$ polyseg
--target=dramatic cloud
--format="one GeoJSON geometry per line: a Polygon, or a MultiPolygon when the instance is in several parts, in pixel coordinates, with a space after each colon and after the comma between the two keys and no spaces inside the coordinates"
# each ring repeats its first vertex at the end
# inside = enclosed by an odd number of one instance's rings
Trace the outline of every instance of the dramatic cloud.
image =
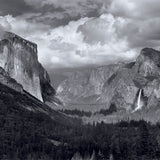
{"type": "Polygon", "coordinates": [[[0,0],[0,15],[4,15],[11,14],[14,16],[16,16],[20,14],[27,13],[25,12],[30,12],[32,9],[32,7],[27,5],[26,4],[23,0],[0,0]]]}
{"type": "Polygon", "coordinates": [[[116,16],[122,17],[137,18],[142,19],[146,18],[159,17],[160,15],[159,8],[160,10],[160,4],[158,0],[23,0],[27,3],[26,4],[33,7],[33,5],[36,9],[41,8],[41,9],[45,7],[46,9],[50,6],[51,8],[51,6],[55,9],[59,8],[60,13],[64,14],[68,14],[70,17],[74,17],[78,16],[83,17],[88,16],[86,17],[94,16],[98,16],[105,13],[110,13],[116,16]]]}
{"type": "Polygon", "coordinates": [[[103,11],[101,10],[106,11],[106,9],[110,1],[110,0],[76,0],[24,0],[28,5],[33,6],[37,9],[37,8],[41,8],[45,7],[49,5],[52,5],[56,10],[56,8],[60,8],[64,10],[63,11],[62,13],[68,14],[71,17],[83,17],[87,16],[87,17],[92,15],[93,16],[98,15],[103,11]]]}
{"type": "Polygon", "coordinates": [[[155,0],[113,0],[109,7],[108,6],[108,11],[113,14],[117,16],[128,17],[138,19],[146,19],[158,17],[160,16],[160,11],[159,13],[160,8],[160,4],[159,1],[155,0]]]}
{"type": "MultiPolygon", "coordinates": [[[[119,61],[123,61],[134,60],[143,46],[144,47],[150,47],[159,48],[160,40],[160,3],[156,0],[88,0],[17,0],[13,1],[17,4],[17,11],[9,10],[12,4],[8,2],[11,0],[2,0],[0,7],[1,10],[0,25],[1,30],[6,30],[11,31],[38,44],[39,59],[48,69],[55,68],[66,68],[83,67],[95,65],[102,65],[119,61]],[[12,15],[4,15],[9,13],[12,15]]],[[[13,4],[13,8],[15,8],[15,4],[13,4]]]]}
{"type": "Polygon", "coordinates": [[[37,43],[39,50],[39,58],[42,63],[46,66],[55,68],[58,67],[81,67],[83,66],[105,64],[117,61],[117,60],[128,59],[132,58],[135,54],[134,50],[128,48],[128,43],[124,37],[119,38],[116,30],[116,26],[122,27],[126,23],[123,19],[119,18],[115,18],[111,15],[106,14],[101,16],[98,18],[83,18],[77,21],[71,21],[67,26],[60,27],[53,29],[48,26],[48,25],[33,23],[28,22],[20,18],[14,18],[11,16],[0,17],[0,22],[4,28],[20,35],[28,39],[37,43]],[[92,29],[89,32],[88,26],[92,29]],[[97,26],[94,24],[98,24],[97,26]]]}
{"type": "MultiPolygon", "coordinates": [[[[59,52],[59,56],[60,54],[64,55],[65,50],[62,49],[66,48],[66,44],[68,44],[68,47],[71,46],[69,51],[69,53],[67,48],[67,50],[65,60],[68,58],[67,51],[71,57],[72,57],[70,63],[67,64],[76,65],[93,65],[112,63],[117,61],[118,60],[126,60],[132,59],[135,55],[136,54],[135,50],[128,47],[128,43],[125,36],[121,37],[122,38],[118,37],[118,33],[116,29],[116,27],[117,27],[121,28],[127,24],[124,19],[120,18],[115,18],[111,15],[109,14],[105,14],[97,18],[95,18],[81,19],[81,21],[73,22],[68,25],[64,27],[60,27],[56,29],[52,32],[54,38],[54,39],[58,39],[58,43],[61,44],[59,48],[57,48],[57,43],[55,49],[59,52]],[[82,24],[80,23],[83,22],[82,24]]],[[[55,44],[55,43],[53,43],[52,48],[55,44]]]]}
{"type": "Polygon", "coordinates": [[[37,34],[37,35],[41,33],[42,32],[46,32],[46,30],[49,30],[50,26],[40,23],[32,23],[27,21],[22,18],[19,17],[15,18],[10,15],[6,15],[8,16],[0,16],[0,23],[3,28],[7,31],[11,31],[18,34],[25,36],[23,37],[28,37],[33,34],[37,34]]]}

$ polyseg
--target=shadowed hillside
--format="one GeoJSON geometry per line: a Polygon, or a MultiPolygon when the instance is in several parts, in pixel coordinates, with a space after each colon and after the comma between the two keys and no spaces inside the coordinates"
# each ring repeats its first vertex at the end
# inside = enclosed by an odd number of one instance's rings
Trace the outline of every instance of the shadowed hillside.
{"type": "Polygon", "coordinates": [[[153,126],[143,121],[135,122],[136,121],[123,122],[116,124],[109,124],[99,123],[91,125],[82,125],[80,120],[67,117],[57,112],[52,110],[44,104],[27,93],[22,94],[5,86],[5,85],[0,84],[0,154],[0,159],[3,160],[94,160],[108,160],[112,158],[115,160],[133,160],[137,159],[142,160],[158,160],[160,157],[160,125],[158,124],[153,126]]]}

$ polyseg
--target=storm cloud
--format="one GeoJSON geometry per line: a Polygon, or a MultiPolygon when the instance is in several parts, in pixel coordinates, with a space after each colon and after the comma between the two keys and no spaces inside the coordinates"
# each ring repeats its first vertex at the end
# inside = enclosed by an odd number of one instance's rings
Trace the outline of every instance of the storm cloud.
{"type": "MultiPolygon", "coordinates": [[[[12,4],[10,0],[4,1],[2,0],[0,6],[1,10],[0,23],[0,27],[8,31],[11,31],[38,44],[38,48],[39,60],[49,69],[82,67],[102,65],[122,61],[130,61],[136,59],[137,56],[142,48],[147,47],[151,47],[159,49],[160,39],[160,3],[156,0],[133,0],[98,0],[100,1],[92,0],[34,0],[15,0],[14,2],[19,6],[16,11],[9,8],[12,4]]],[[[13,6],[13,8],[17,6],[13,6]]]]}

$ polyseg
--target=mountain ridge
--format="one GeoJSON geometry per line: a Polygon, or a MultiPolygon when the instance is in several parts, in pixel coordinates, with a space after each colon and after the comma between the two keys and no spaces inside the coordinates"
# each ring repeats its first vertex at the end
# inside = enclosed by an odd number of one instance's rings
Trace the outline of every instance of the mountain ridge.
{"type": "MultiPolygon", "coordinates": [[[[160,78],[159,80],[160,70],[159,66],[160,62],[160,52],[155,50],[151,48],[144,48],[139,55],[135,61],[128,63],[120,63],[116,69],[117,64],[115,65],[108,65],[104,67],[98,67],[99,68],[94,69],[87,75],[89,78],[85,81],[85,75],[82,71],[79,75],[73,73],[72,77],[79,77],[77,78],[69,78],[62,82],[59,86],[57,90],[57,94],[64,102],[64,104],[71,103],[77,103],[77,105],[81,105],[87,98],[88,100],[88,104],[91,104],[88,96],[94,96],[97,98],[92,101],[91,100],[92,104],[97,104],[97,109],[99,104],[105,103],[104,108],[106,109],[110,107],[110,105],[114,103],[118,110],[123,110],[124,108],[127,112],[131,112],[137,107],[138,95],[140,89],[142,89],[141,96],[140,95],[141,100],[144,104],[142,108],[146,107],[148,108],[159,105],[160,91],[159,87],[160,85],[160,78]],[[101,86],[99,92],[95,91],[97,86],[101,86]],[[90,76],[94,80],[97,78],[97,81],[90,81],[89,82],[90,76]],[[92,86],[92,88],[87,91],[88,86],[92,86]],[[102,82],[101,79],[102,75],[105,77],[102,82]],[[109,72],[105,72],[108,68],[109,72]],[[99,74],[103,71],[103,74],[101,75],[99,74]],[[96,69],[97,73],[93,71],[96,69]],[[86,91],[85,95],[83,91],[86,91]],[[92,94],[87,94],[87,92],[90,93],[92,94]],[[98,69],[101,68],[102,71],[98,69]],[[63,99],[64,95],[66,97],[63,99]],[[83,83],[81,82],[86,81],[83,83]],[[90,91],[93,90],[93,92],[90,91]]],[[[66,106],[68,110],[70,106],[66,106]]],[[[92,107],[89,108],[92,110],[92,107]]]]}

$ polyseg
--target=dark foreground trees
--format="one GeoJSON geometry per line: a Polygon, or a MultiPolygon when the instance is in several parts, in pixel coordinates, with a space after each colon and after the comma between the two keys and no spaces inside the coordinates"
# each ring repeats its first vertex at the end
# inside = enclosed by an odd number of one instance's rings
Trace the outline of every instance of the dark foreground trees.
{"type": "Polygon", "coordinates": [[[158,124],[153,126],[143,121],[135,122],[123,122],[116,124],[109,124],[99,123],[93,126],[89,124],[85,126],[81,125],[75,126],[69,126],[58,123],[60,122],[55,122],[46,116],[42,114],[35,114],[27,112],[25,114],[21,113],[21,116],[17,116],[16,113],[11,112],[8,110],[5,116],[0,115],[0,153],[1,159],[8,159],[15,160],[19,159],[28,160],[45,160],[66,160],[70,159],[77,153],[82,157],[87,157],[85,156],[93,157],[93,152],[95,160],[106,160],[110,159],[119,160],[133,160],[137,159],[141,160],[146,159],[155,160],[160,158],[160,138],[160,128],[158,124]],[[57,144],[51,141],[53,140],[60,143],[57,144]]]}
{"type": "Polygon", "coordinates": [[[117,160],[156,160],[160,159],[160,124],[152,125],[144,121],[139,121],[121,122],[117,124],[109,124],[99,123],[92,125],[91,124],[85,125],[81,124],[81,122],[76,119],[72,119],[74,123],[74,125],[58,119],[52,119],[48,116],[42,113],[35,113],[25,109],[17,104],[12,95],[8,100],[8,97],[4,97],[4,94],[0,94],[0,159],[3,160],[69,160],[76,155],[80,155],[80,157],[91,157],[95,160],[110,160],[108,159],[117,160]]]}

